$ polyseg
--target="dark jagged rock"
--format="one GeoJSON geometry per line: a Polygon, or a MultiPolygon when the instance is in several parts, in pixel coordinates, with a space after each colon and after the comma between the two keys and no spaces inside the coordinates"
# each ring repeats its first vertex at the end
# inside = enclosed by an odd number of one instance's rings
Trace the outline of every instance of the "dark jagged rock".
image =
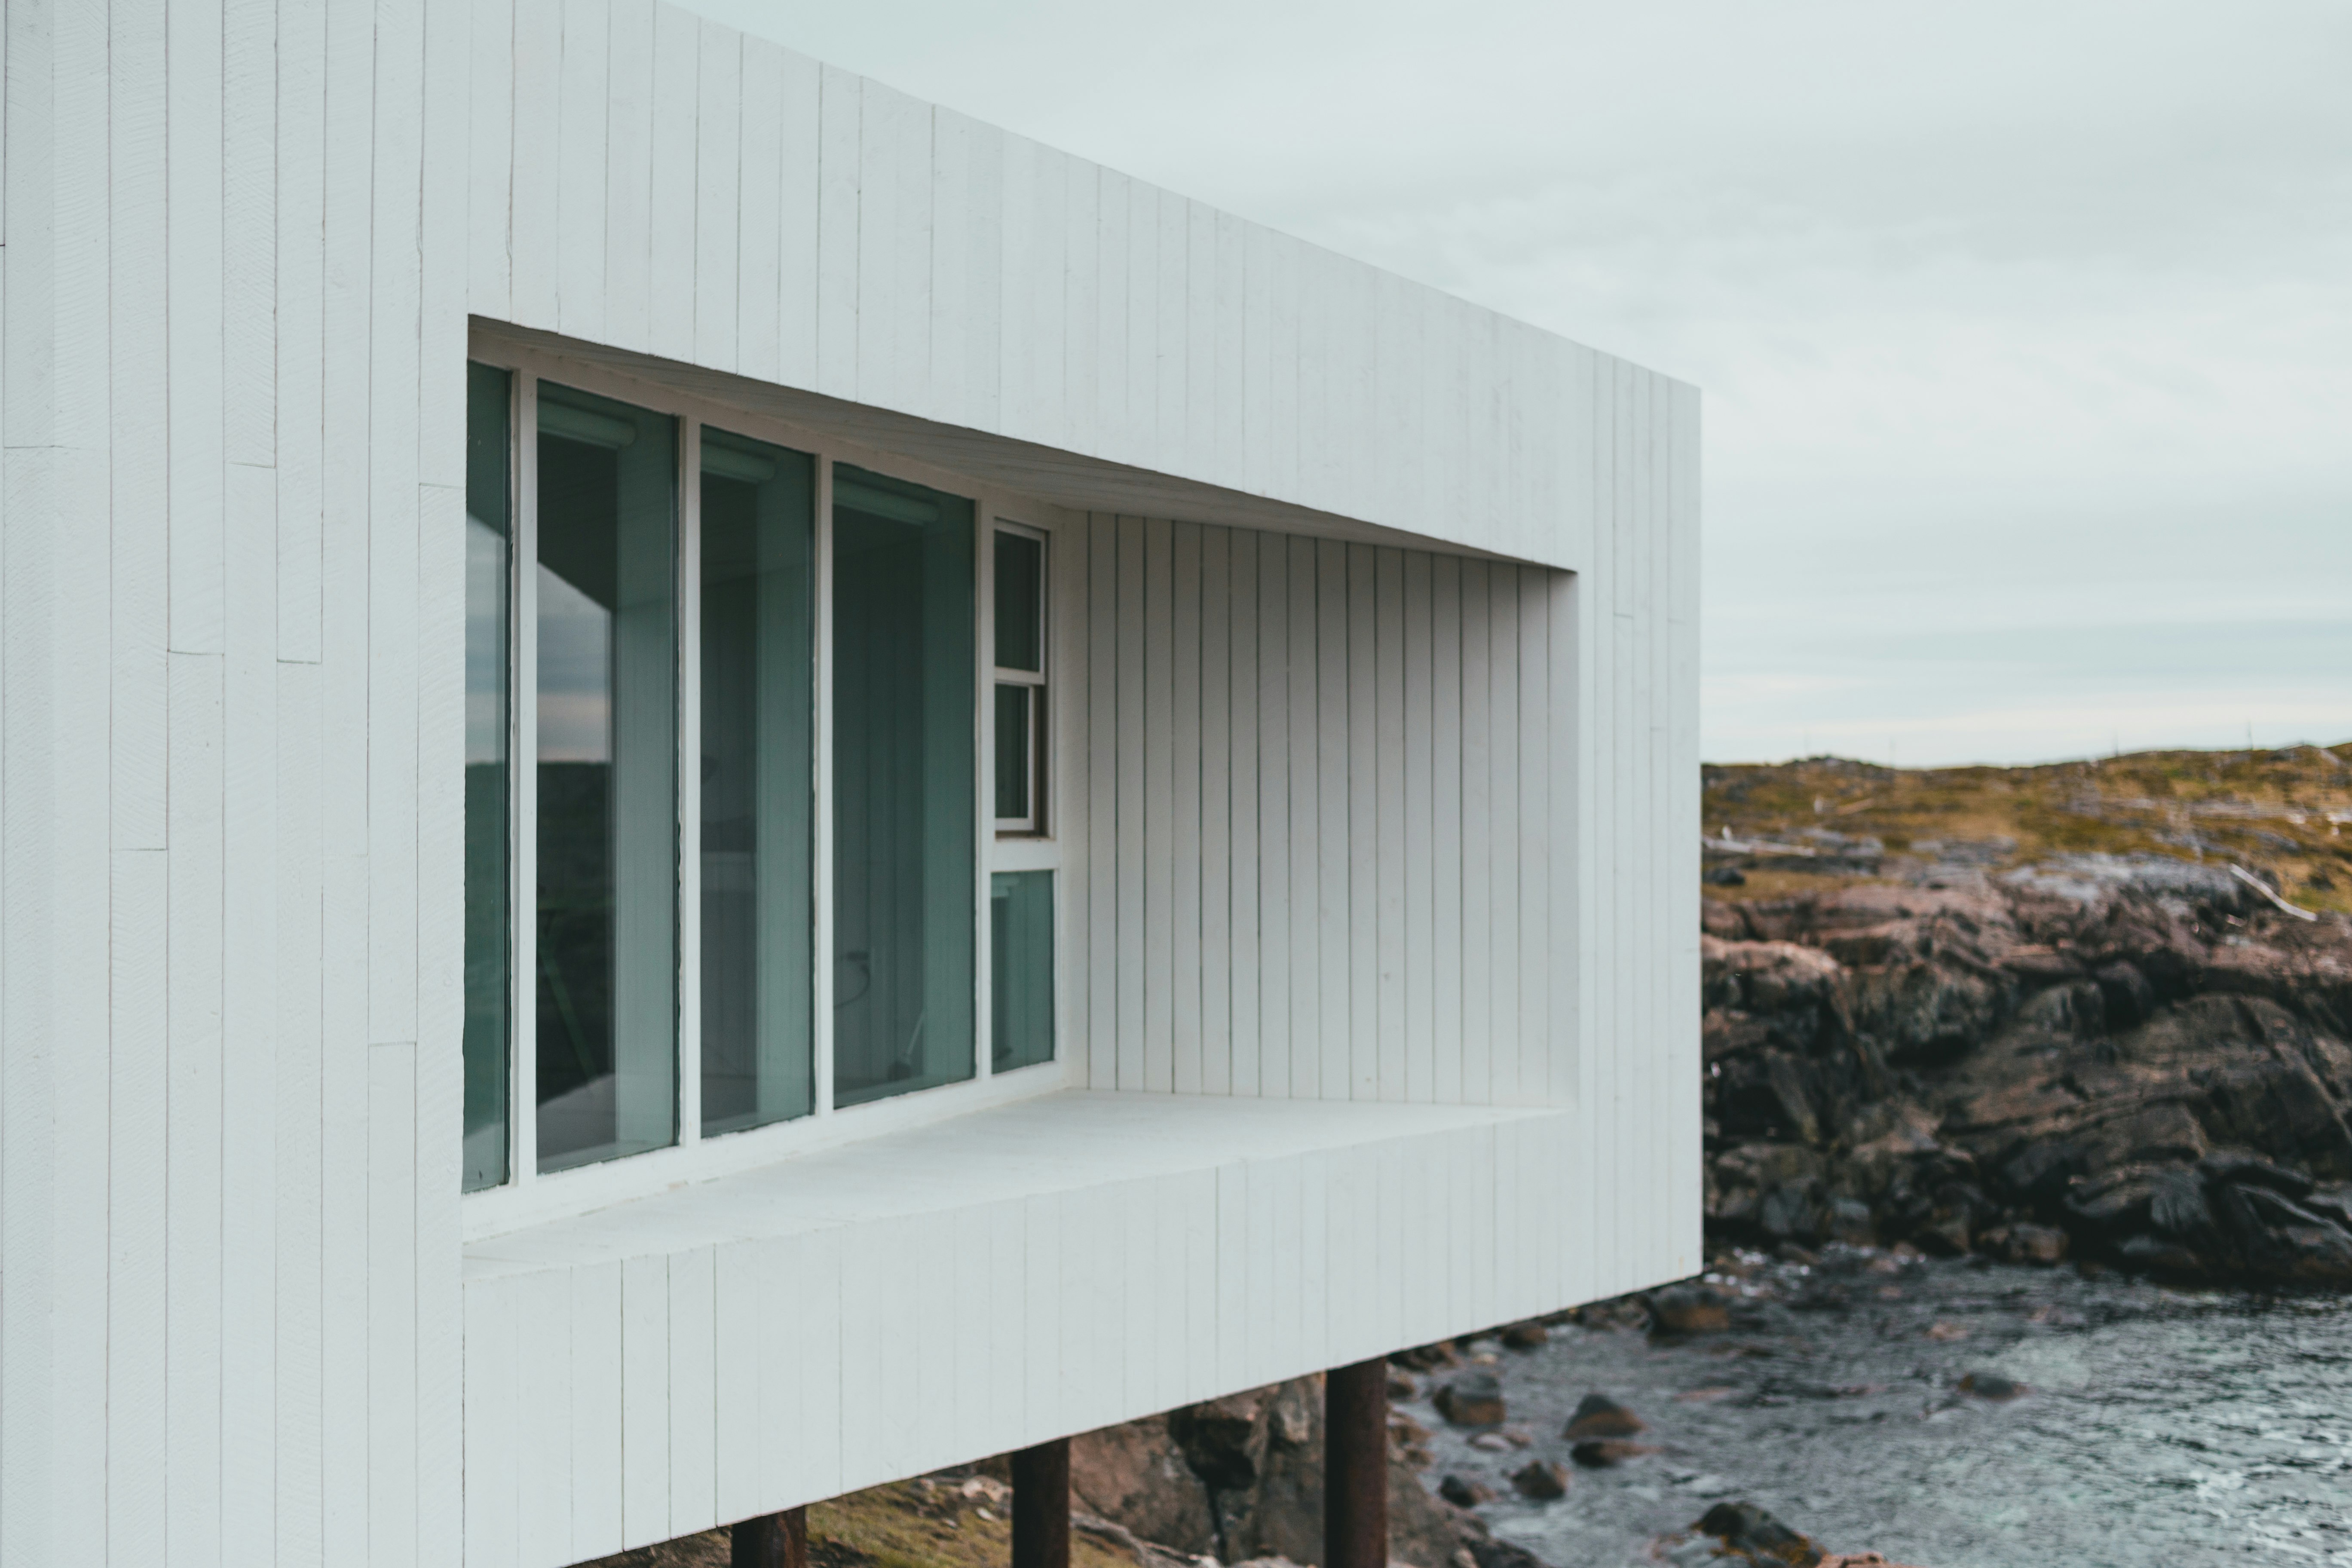
{"type": "Polygon", "coordinates": [[[2018,1398],[2028,1391],[2024,1385],[2000,1374],[1988,1372],[1975,1372],[1963,1376],[1958,1386],[1960,1392],[1990,1401],[2005,1402],[2018,1398]]]}
{"type": "Polygon", "coordinates": [[[1907,1243],[1926,1251],[2049,1264],[2072,1256],[2191,1279],[2347,1284],[2352,1273],[2352,921],[2284,921],[2220,868],[2169,860],[2081,857],[1958,887],[1864,884],[1801,898],[1706,905],[1703,963],[1707,1223],[1718,1239],[1771,1247],[1907,1243]]]}
{"type": "Polygon", "coordinates": [[[1511,1474],[1510,1479],[1515,1489],[1529,1500],[1545,1501],[1556,1500],[1565,1495],[1568,1484],[1568,1471],[1557,1462],[1536,1459],[1511,1474]]]}
{"type": "Polygon", "coordinates": [[[1633,1412],[1604,1394],[1594,1391],[1584,1396],[1576,1407],[1565,1427],[1562,1436],[1572,1441],[1591,1439],[1629,1437],[1646,1429],[1646,1426],[1633,1412]]]}
{"type": "Polygon", "coordinates": [[[1790,1564],[1795,1568],[1812,1568],[1822,1562],[1823,1553],[1810,1539],[1788,1528],[1766,1510],[1747,1502],[1725,1502],[1713,1505],[1692,1528],[1722,1542],[1724,1552],[1756,1563],[1790,1564]]]}
{"type": "Polygon", "coordinates": [[[1439,1413],[1452,1425],[1463,1426],[1488,1426],[1500,1425],[1506,1417],[1506,1405],[1498,1380],[1491,1373],[1479,1369],[1462,1373],[1438,1390],[1433,1401],[1439,1413]]]}
{"type": "Polygon", "coordinates": [[[1723,1331],[1729,1327],[1729,1301],[1721,1292],[1706,1286],[1674,1286],[1653,1293],[1646,1300],[1655,1331],[1668,1335],[1683,1335],[1723,1331]]]}
{"type": "Polygon", "coordinates": [[[1550,1568],[1548,1564],[1526,1549],[1512,1542],[1496,1540],[1485,1534],[1472,1534],[1465,1541],[1464,1549],[1469,1552],[1475,1568],[1550,1568]]]}

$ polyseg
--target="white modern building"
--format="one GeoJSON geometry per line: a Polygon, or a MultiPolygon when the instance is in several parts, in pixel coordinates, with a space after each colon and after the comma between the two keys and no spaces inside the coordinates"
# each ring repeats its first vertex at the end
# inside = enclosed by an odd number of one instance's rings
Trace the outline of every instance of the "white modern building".
{"type": "Polygon", "coordinates": [[[0,335],[0,1563],[17,1565],[562,1565],[1687,1274],[1699,1265],[1696,665],[1699,416],[1694,388],[647,0],[7,0],[0,335]]]}

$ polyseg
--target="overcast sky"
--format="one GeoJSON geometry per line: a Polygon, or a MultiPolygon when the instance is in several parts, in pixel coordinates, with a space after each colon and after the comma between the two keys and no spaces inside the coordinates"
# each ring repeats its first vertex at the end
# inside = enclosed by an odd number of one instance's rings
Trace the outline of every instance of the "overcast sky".
{"type": "Polygon", "coordinates": [[[2040,760],[2152,747],[2352,740],[2352,6],[2340,0],[2109,4],[1678,3],[1175,3],[694,0],[697,8],[854,70],[1698,384],[1705,395],[1704,756],[1766,760],[1822,750],[1906,763],[2040,760]]]}

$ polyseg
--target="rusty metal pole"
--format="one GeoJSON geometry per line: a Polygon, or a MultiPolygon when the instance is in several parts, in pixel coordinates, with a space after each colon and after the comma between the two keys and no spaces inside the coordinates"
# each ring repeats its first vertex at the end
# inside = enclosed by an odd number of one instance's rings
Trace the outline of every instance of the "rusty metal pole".
{"type": "Polygon", "coordinates": [[[730,1530],[731,1568],[807,1568],[808,1559],[805,1508],[796,1508],[779,1513],[738,1521],[730,1530]]]}
{"type": "Polygon", "coordinates": [[[1068,1568],[1070,1512],[1069,1441],[1064,1437],[1013,1453],[1010,1458],[1012,1482],[1012,1568],[1068,1568]]]}
{"type": "Polygon", "coordinates": [[[1388,1568],[1387,1363],[1382,1357],[1330,1370],[1326,1381],[1325,1548],[1322,1568],[1388,1568]]]}

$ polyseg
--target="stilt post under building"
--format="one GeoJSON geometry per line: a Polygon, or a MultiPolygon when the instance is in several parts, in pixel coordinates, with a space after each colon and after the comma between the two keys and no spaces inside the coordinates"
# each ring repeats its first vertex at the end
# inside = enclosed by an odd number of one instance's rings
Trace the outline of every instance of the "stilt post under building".
{"type": "Polygon", "coordinates": [[[795,1508],[780,1513],[762,1516],[739,1521],[730,1530],[731,1568],[807,1568],[808,1559],[805,1508],[795,1508]]]}
{"type": "Polygon", "coordinates": [[[1323,1568],[1388,1568],[1387,1363],[1382,1357],[1329,1370],[1326,1381],[1325,1531],[1323,1568]]]}
{"type": "Polygon", "coordinates": [[[1012,1568],[1068,1568],[1070,1512],[1069,1442],[1065,1437],[1014,1452],[1011,1457],[1012,1489],[1012,1568]]]}

